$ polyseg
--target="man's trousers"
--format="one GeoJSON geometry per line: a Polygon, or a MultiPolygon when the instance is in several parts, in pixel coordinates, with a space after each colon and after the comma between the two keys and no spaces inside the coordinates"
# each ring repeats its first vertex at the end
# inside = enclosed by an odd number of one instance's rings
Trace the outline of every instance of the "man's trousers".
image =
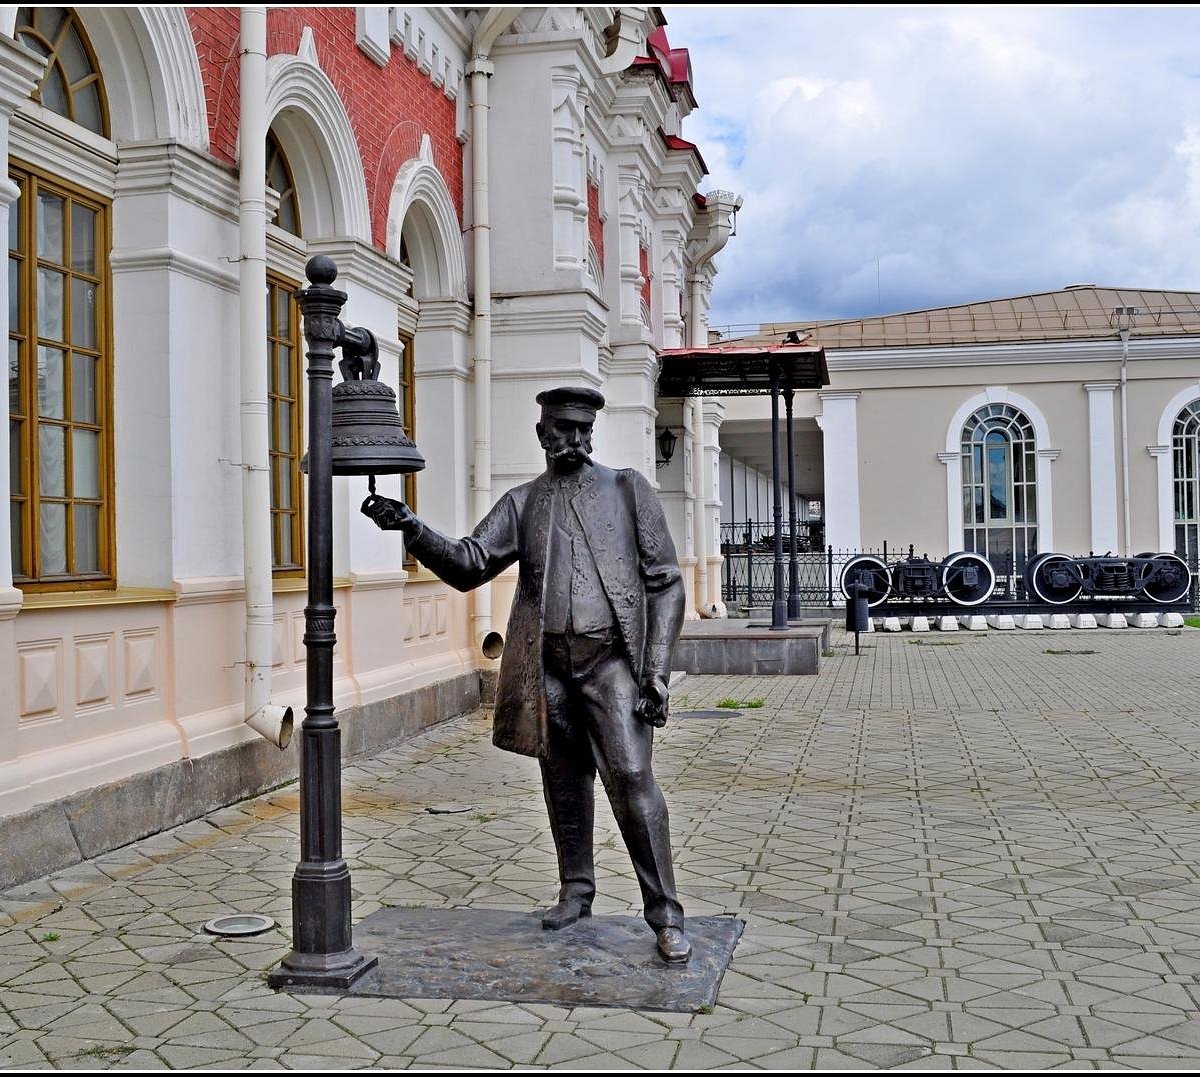
{"type": "Polygon", "coordinates": [[[651,771],[652,728],[633,713],[641,695],[620,643],[612,636],[545,635],[544,640],[545,685],[549,717],[548,756],[541,761],[543,788],[558,859],[561,885],[560,900],[577,900],[589,906],[595,894],[593,847],[594,780],[598,771],[633,863],[643,898],[645,919],[654,930],[667,926],[684,927],[684,915],[675,890],[666,803],[651,771]]]}

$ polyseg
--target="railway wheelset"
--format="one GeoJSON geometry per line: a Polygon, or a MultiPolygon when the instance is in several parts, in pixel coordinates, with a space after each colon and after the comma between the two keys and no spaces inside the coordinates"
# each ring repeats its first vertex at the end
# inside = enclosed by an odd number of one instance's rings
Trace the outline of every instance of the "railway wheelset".
{"type": "MultiPolygon", "coordinates": [[[[1022,575],[1026,601],[1062,607],[1085,598],[1125,598],[1167,605],[1183,602],[1191,588],[1191,573],[1185,561],[1174,553],[1142,553],[1133,557],[1103,556],[1073,557],[1056,553],[1042,553],[1029,560],[1022,575]]],[[[843,567],[839,583],[846,595],[855,584],[871,608],[890,600],[942,600],[959,607],[977,607],[989,601],[996,590],[997,576],[986,556],[962,550],[938,562],[913,556],[889,564],[877,556],[864,554],[853,557],[843,567]]]]}

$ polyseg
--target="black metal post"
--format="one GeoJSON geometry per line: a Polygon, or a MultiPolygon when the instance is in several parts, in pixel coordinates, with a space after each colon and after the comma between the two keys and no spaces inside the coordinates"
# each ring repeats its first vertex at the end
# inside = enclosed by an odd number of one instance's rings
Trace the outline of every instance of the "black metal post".
{"type": "Polygon", "coordinates": [[[793,421],[793,404],[794,390],[789,386],[783,392],[785,405],[787,436],[787,464],[789,507],[790,550],[788,583],[787,614],[789,620],[801,618],[799,587],[799,574],[797,550],[797,513],[794,466],[793,421]]]}
{"type": "Polygon", "coordinates": [[[753,549],[751,524],[748,520],[745,534],[746,556],[746,571],[747,589],[746,602],[748,607],[754,607],[753,549]]]}
{"type": "Polygon", "coordinates": [[[788,629],[782,530],[782,491],[779,444],[779,417],[780,369],[773,356],[770,360],[770,383],[772,418],[772,469],[774,540],[774,577],[771,630],[784,630],[788,629]]]}
{"type": "Polygon", "coordinates": [[[333,702],[333,652],[336,640],[334,625],[332,543],[332,402],[333,350],[340,342],[344,328],[338,317],[348,295],[330,286],[338,273],[331,257],[318,255],[305,265],[310,287],[296,293],[307,343],[309,403],[308,504],[308,601],[305,611],[307,666],[307,705],[300,740],[300,860],[292,877],[293,949],[267,978],[271,987],[347,988],[378,961],[359,954],[352,945],[350,872],[342,856],[340,733],[333,702]]]}

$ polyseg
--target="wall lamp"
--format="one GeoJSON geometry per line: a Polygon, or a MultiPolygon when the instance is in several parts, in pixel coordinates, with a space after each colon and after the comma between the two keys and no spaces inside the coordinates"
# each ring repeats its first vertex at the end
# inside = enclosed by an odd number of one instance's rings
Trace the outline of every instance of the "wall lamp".
{"type": "Polygon", "coordinates": [[[656,470],[660,470],[669,464],[673,456],[679,437],[668,427],[664,427],[659,433],[656,438],[660,459],[656,461],[656,470]]]}

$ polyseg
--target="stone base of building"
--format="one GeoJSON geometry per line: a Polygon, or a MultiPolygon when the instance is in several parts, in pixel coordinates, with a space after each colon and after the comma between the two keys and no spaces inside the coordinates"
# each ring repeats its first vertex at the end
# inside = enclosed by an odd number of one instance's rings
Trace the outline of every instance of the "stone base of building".
{"type": "MultiPolygon", "coordinates": [[[[5,890],[202,816],[208,812],[297,779],[300,734],[282,751],[258,738],[193,759],[181,760],[47,803],[0,820],[0,890],[5,890]]],[[[448,719],[479,708],[481,697],[480,675],[468,673],[386,699],[338,711],[344,760],[373,753],[448,719]]],[[[303,716],[297,713],[297,728],[303,716]]]]}

